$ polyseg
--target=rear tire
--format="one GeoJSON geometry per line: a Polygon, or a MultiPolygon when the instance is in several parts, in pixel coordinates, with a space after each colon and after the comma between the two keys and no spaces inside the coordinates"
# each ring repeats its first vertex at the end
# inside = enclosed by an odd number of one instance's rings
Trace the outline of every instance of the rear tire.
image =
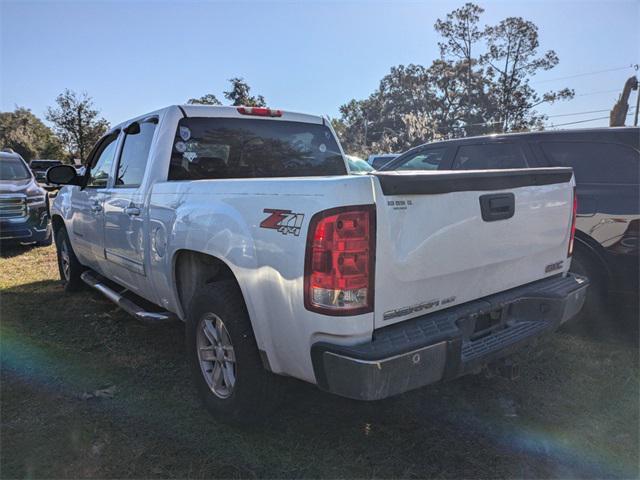
{"type": "Polygon", "coordinates": [[[587,253],[582,249],[575,249],[572,259],[570,271],[579,275],[587,277],[590,283],[583,308],[568,324],[571,327],[579,324],[583,327],[588,329],[591,325],[596,326],[604,322],[608,321],[606,278],[604,273],[593,256],[587,253]]]}
{"type": "Polygon", "coordinates": [[[66,292],[72,292],[80,290],[84,284],[80,276],[85,269],[80,263],[74,253],[65,228],[61,228],[56,232],[55,239],[56,243],[58,264],[61,281],[66,292]]]}
{"type": "Polygon", "coordinates": [[[221,420],[239,423],[251,423],[265,419],[280,403],[283,390],[282,379],[264,369],[244,301],[238,288],[234,281],[220,281],[200,287],[194,294],[187,312],[186,335],[187,360],[199,395],[208,411],[221,420]]]}

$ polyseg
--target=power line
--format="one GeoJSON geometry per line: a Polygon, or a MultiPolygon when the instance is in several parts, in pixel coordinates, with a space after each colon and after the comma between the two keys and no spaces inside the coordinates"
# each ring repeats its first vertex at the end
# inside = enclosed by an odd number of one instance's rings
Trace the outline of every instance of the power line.
{"type": "MultiPolygon", "coordinates": [[[[554,124],[546,125],[545,128],[552,128],[562,126],[577,124],[585,123],[593,121],[605,119],[609,119],[609,116],[605,116],[601,117],[598,117],[585,120],[570,122],[559,124],[554,124]]],[[[633,114],[629,113],[625,116],[629,116],[633,114]]]]}
{"type": "Polygon", "coordinates": [[[638,70],[638,64],[631,64],[626,66],[600,70],[571,75],[567,76],[548,79],[532,82],[530,83],[535,84],[546,83],[551,82],[568,79],[605,73],[624,70],[631,68],[638,70]]]}
{"type": "Polygon", "coordinates": [[[600,94],[611,93],[618,93],[622,90],[618,89],[614,89],[610,90],[606,90],[600,91],[588,92],[574,95],[577,97],[580,96],[587,96],[600,94]]]}
{"type": "MultiPolygon", "coordinates": [[[[578,112],[562,114],[549,115],[545,115],[549,118],[559,117],[572,116],[580,115],[585,114],[597,113],[610,112],[611,109],[605,109],[601,110],[597,110],[578,112]]],[[[631,107],[630,110],[636,109],[635,108],[635,107],[631,107]]]]}

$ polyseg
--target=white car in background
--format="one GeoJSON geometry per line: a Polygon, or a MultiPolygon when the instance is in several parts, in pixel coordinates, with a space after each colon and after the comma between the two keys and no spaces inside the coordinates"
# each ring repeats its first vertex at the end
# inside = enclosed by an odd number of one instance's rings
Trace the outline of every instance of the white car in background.
{"type": "Polygon", "coordinates": [[[369,165],[366,161],[358,157],[350,155],[344,155],[347,160],[348,169],[350,174],[365,174],[374,171],[374,168],[369,165]]]}

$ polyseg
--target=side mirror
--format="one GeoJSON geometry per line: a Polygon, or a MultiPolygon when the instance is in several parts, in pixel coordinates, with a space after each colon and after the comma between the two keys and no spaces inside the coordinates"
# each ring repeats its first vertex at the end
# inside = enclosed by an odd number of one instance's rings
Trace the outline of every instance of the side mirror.
{"type": "Polygon", "coordinates": [[[60,165],[49,168],[46,175],[48,183],[58,185],[76,185],[81,186],[83,178],[78,175],[75,168],[69,165],[60,165]]]}

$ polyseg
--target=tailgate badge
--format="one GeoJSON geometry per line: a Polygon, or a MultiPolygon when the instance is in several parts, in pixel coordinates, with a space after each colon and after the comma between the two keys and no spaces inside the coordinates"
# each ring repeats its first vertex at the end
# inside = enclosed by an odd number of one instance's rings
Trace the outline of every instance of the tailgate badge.
{"type": "Polygon", "coordinates": [[[545,266],[545,273],[547,273],[561,269],[562,269],[564,261],[560,259],[560,261],[545,266]]]}

